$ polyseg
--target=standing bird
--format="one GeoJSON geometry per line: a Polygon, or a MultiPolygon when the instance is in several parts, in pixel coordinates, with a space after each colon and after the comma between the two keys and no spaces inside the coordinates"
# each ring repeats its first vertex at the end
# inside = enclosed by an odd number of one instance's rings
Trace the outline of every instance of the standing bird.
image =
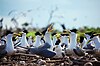
{"type": "Polygon", "coordinates": [[[24,47],[29,47],[29,45],[26,38],[26,33],[23,32],[22,34],[21,43],[19,46],[24,47]]]}
{"type": "Polygon", "coordinates": [[[47,30],[44,36],[45,43],[48,43],[50,46],[50,50],[54,51],[53,50],[53,43],[51,39],[51,34],[50,34],[53,30],[53,25],[51,24],[47,29],[47,30]]]}
{"type": "Polygon", "coordinates": [[[86,46],[87,42],[86,38],[85,38],[81,36],[80,39],[80,43],[82,44],[81,48],[82,46],[82,49],[86,46]]]}
{"type": "Polygon", "coordinates": [[[39,47],[41,44],[41,33],[40,32],[36,32],[35,35],[36,35],[36,39],[33,45],[35,47],[39,47]]]}
{"type": "Polygon", "coordinates": [[[31,46],[29,47],[33,46],[32,36],[31,36],[29,37],[28,38],[28,44],[31,46]]]}
{"type": "Polygon", "coordinates": [[[69,48],[72,49],[76,48],[77,40],[77,33],[76,35],[77,30],[75,29],[71,30],[69,31],[71,31],[70,38],[70,44],[69,48]]]}
{"type": "Polygon", "coordinates": [[[53,43],[53,45],[54,47],[57,40],[56,33],[52,33],[53,41],[52,39],[53,43]]]}
{"type": "Polygon", "coordinates": [[[59,38],[56,42],[54,47],[53,50],[54,51],[56,52],[56,56],[55,54],[54,58],[61,58],[65,57],[65,51],[64,53],[62,46],[61,48],[61,43],[59,42],[61,42],[59,38]]]}
{"type": "Polygon", "coordinates": [[[14,49],[14,45],[12,40],[13,34],[14,33],[8,30],[6,33],[7,37],[6,35],[6,46],[4,48],[3,45],[1,50],[0,48],[0,58],[1,58],[7,55],[11,55],[15,53],[16,51],[16,49],[14,49]]]}
{"type": "Polygon", "coordinates": [[[76,35],[77,30],[75,29],[71,29],[73,30],[69,30],[71,31],[70,36],[70,44],[68,48],[66,49],[66,53],[67,55],[80,56],[84,56],[85,54],[83,50],[79,47],[77,45],[77,33],[76,35]]]}
{"type": "Polygon", "coordinates": [[[10,55],[16,52],[16,49],[14,49],[14,45],[12,40],[13,34],[14,33],[9,31],[7,37],[6,43],[6,47],[5,50],[7,51],[7,55],[10,55]]]}
{"type": "Polygon", "coordinates": [[[65,33],[61,34],[61,46],[63,47],[64,45],[64,48],[68,48],[69,44],[69,42],[68,38],[69,34],[65,33]]]}
{"type": "Polygon", "coordinates": [[[50,34],[49,32],[46,32],[44,37],[45,41],[46,44],[47,42],[50,46],[50,49],[53,50],[53,43],[51,39],[50,34]]]}

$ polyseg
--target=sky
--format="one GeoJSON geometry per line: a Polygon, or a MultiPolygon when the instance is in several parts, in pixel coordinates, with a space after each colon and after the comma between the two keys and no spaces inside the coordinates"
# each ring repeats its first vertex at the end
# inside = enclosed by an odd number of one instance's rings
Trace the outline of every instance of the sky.
{"type": "Polygon", "coordinates": [[[25,22],[27,22],[31,24],[30,26],[33,27],[40,27],[38,28],[44,27],[49,23],[55,22],[53,23],[55,23],[54,27],[57,29],[61,30],[61,28],[60,24],[65,24],[66,28],[70,28],[69,29],[76,27],[75,28],[83,27],[84,26],[95,27],[99,27],[100,25],[100,0],[0,0],[0,18],[2,18],[3,16],[4,20],[3,22],[4,28],[6,24],[9,27],[14,27],[14,25],[12,21],[11,22],[11,18],[15,17],[18,23],[19,23],[18,27],[22,27],[20,26],[25,22]],[[50,14],[52,13],[52,19],[51,18],[49,22],[50,14]],[[52,11],[53,11],[54,11],[53,14],[52,11]]]}

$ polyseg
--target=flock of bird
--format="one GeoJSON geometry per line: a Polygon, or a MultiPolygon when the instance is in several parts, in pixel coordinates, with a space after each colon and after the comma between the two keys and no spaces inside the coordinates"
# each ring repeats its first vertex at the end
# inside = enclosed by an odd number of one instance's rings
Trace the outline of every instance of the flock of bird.
{"type": "Polygon", "coordinates": [[[51,37],[51,29],[48,28],[48,29],[43,32],[38,32],[38,30],[35,34],[35,39],[34,43],[33,40],[31,36],[30,37],[29,36],[27,40],[26,35],[27,34],[23,31],[21,36],[19,36],[15,33],[10,31],[9,29],[3,37],[2,35],[2,38],[0,40],[0,58],[2,58],[6,56],[7,55],[12,55],[17,52],[26,52],[30,54],[34,54],[38,55],[42,57],[49,58],[62,58],[66,56],[84,56],[89,53],[87,52],[90,51],[95,52],[92,54],[98,54],[99,57],[100,53],[100,37],[97,35],[93,35],[95,34],[90,35],[90,33],[85,33],[84,36],[86,37],[80,37],[80,42],[77,42],[77,31],[76,29],[68,30],[70,32],[68,33],[65,31],[62,32],[59,37],[57,37],[57,33],[53,33],[52,36],[52,40],[51,37]],[[13,39],[13,35],[16,35],[16,40],[13,39]],[[44,33],[44,37],[43,35],[44,33]]]}

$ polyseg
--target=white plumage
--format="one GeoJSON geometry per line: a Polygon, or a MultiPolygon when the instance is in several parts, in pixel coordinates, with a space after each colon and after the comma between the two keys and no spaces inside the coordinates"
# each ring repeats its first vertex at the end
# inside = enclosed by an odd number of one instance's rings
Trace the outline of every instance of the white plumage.
{"type": "Polygon", "coordinates": [[[26,38],[26,33],[23,33],[22,36],[21,40],[21,44],[18,46],[26,47],[30,46],[29,45],[26,38]]]}
{"type": "Polygon", "coordinates": [[[93,40],[95,44],[95,49],[99,49],[100,47],[100,45],[99,36],[96,36],[92,38],[92,42],[93,40]]]}
{"type": "Polygon", "coordinates": [[[75,49],[76,48],[77,40],[77,34],[73,32],[71,32],[70,37],[70,44],[69,49],[75,49]]]}
{"type": "Polygon", "coordinates": [[[44,38],[46,43],[49,43],[51,45],[50,49],[53,50],[53,43],[51,39],[50,34],[49,32],[46,32],[44,38]]]}
{"type": "Polygon", "coordinates": [[[33,46],[32,37],[31,35],[29,38],[28,36],[28,44],[31,46],[33,46]]]}
{"type": "Polygon", "coordinates": [[[39,40],[41,40],[41,36],[37,35],[36,38],[36,40],[33,45],[35,47],[39,47],[41,45],[41,41],[39,40]]]}
{"type": "Polygon", "coordinates": [[[12,39],[13,34],[8,34],[7,37],[6,46],[5,50],[6,50],[8,55],[13,54],[15,52],[14,45],[12,39]]]}

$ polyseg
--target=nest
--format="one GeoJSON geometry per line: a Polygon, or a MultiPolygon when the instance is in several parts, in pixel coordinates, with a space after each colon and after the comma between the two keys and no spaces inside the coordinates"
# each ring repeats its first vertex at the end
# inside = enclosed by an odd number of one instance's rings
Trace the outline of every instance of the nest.
{"type": "Polygon", "coordinates": [[[89,63],[90,65],[91,66],[99,66],[100,64],[100,60],[99,62],[100,58],[98,57],[94,57],[93,55],[89,55],[75,58],[77,57],[73,56],[66,56],[63,58],[46,58],[33,54],[19,53],[15,53],[14,55],[8,56],[3,57],[5,58],[0,59],[0,66],[88,66],[89,63]]]}

